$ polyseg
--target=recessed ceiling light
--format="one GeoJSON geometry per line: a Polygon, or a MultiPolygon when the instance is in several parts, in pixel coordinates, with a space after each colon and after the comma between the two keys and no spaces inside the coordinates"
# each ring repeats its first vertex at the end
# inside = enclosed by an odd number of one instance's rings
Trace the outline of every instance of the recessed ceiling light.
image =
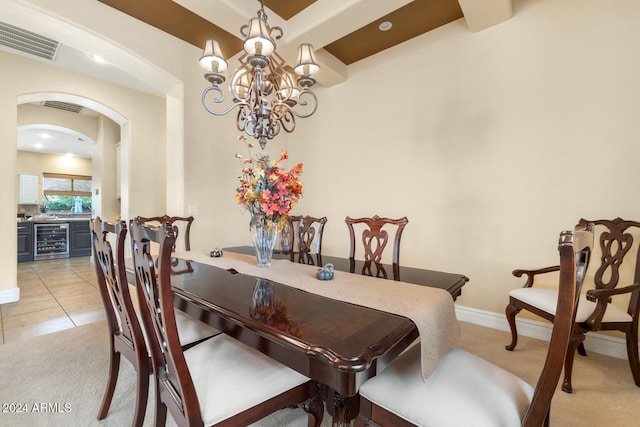
{"type": "Polygon", "coordinates": [[[43,144],[37,143],[35,144],[35,148],[39,149],[43,148],[43,144]]]}
{"type": "Polygon", "coordinates": [[[391,29],[392,27],[392,23],[389,21],[385,21],[380,24],[379,25],[379,30],[382,31],[387,31],[391,29]]]}
{"type": "Polygon", "coordinates": [[[46,133],[42,133],[38,135],[43,139],[48,139],[52,137],[48,134],[46,133]]]}

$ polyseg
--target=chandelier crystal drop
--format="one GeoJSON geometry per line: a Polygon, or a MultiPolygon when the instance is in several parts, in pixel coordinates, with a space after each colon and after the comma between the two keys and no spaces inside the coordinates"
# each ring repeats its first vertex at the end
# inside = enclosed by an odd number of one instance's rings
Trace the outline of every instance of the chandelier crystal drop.
{"type": "Polygon", "coordinates": [[[321,69],[315,60],[312,45],[304,43],[298,47],[297,65],[291,69],[277,52],[275,40],[281,39],[284,33],[280,27],[269,27],[262,0],[260,0],[260,9],[257,13],[257,17],[251,18],[248,24],[241,27],[240,32],[244,38],[243,48],[245,53],[239,58],[240,64],[232,74],[229,87],[234,102],[227,108],[216,112],[213,107],[224,102],[225,96],[219,85],[226,81],[224,74],[228,66],[218,42],[213,39],[207,39],[202,56],[199,61],[201,66],[207,71],[203,77],[212,84],[203,91],[202,98],[203,105],[208,112],[217,116],[225,115],[238,106],[236,123],[237,129],[258,140],[263,150],[268,140],[273,139],[283,129],[289,133],[295,130],[295,117],[306,118],[314,114],[317,108],[317,97],[310,89],[317,81],[311,76],[321,69]]]}

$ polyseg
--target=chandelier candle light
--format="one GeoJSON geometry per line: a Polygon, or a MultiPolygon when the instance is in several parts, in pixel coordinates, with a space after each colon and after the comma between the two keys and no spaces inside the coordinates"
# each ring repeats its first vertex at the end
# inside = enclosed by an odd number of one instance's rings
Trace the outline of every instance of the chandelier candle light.
{"type": "Polygon", "coordinates": [[[320,69],[314,58],[312,45],[306,43],[299,45],[297,65],[292,69],[298,76],[296,80],[284,60],[276,51],[276,41],[282,38],[283,32],[281,27],[269,27],[262,0],[256,17],[251,18],[248,24],[241,27],[240,32],[244,38],[244,53],[239,59],[240,65],[233,73],[229,87],[234,103],[224,110],[215,111],[212,107],[223,102],[225,97],[220,85],[226,80],[222,73],[227,69],[227,62],[224,58],[219,43],[213,39],[208,39],[199,62],[207,72],[204,77],[212,84],[202,93],[202,101],[206,110],[213,115],[222,116],[232,111],[235,107],[239,108],[236,121],[237,129],[258,140],[263,150],[268,140],[273,139],[283,129],[289,133],[295,131],[295,117],[306,118],[314,114],[317,108],[317,97],[309,88],[315,84],[317,80],[310,76],[320,69]],[[208,92],[213,92],[212,106],[207,101],[208,92]]]}

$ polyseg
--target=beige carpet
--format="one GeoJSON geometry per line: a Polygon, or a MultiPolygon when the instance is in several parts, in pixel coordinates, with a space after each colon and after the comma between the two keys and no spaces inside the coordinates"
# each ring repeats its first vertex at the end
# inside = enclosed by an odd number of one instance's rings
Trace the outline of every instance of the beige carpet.
{"type": "MultiPolygon", "coordinates": [[[[122,361],[119,381],[109,415],[103,422],[95,419],[102,398],[107,372],[107,338],[105,322],[99,322],[53,334],[32,338],[25,342],[0,345],[0,420],[0,426],[107,426],[122,427],[130,425],[133,414],[134,384],[134,371],[126,360],[122,361]],[[26,412],[16,414],[15,410],[26,408],[26,412]]],[[[552,407],[552,426],[629,426],[636,425],[638,403],[640,399],[640,389],[634,385],[627,362],[591,353],[588,358],[578,357],[574,369],[574,393],[569,395],[560,391],[556,393],[552,407]]],[[[531,383],[535,383],[546,351],[546,343],[523,337],[516,352],[507,352],[503,346],[509,340],[506,333],[461,322],[463,334],[461,346],[515,373],[531,383]]],[[[254,427],[306,426],[306,415],[300,410],[285,409],[256,423],[254,427]]],[[[148,427],[152,424],[152,407],[150,402],[145,423],[148,427]]],[[[326,416],[322,426],[330,426],[330,420],[326,416]]],[[[171,418],[166,425],[176,426],[171,418]]]]}

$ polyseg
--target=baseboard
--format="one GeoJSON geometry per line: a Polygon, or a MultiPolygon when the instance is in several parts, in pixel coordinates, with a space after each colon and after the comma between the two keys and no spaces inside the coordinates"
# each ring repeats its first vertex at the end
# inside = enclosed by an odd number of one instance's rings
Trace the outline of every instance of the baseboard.
{"type": "Polygon", "coordinates": [[[11,289],[3,291],[0,291],[0,304],[2,304],[14,302],[18,301],[20,297],[20,287],[16,287],[11,289]]]}
{"type": "MultiPolygon", "coordinates": [[[[499,330],[510,332],[508,323],[504,314],[486,311],[468,307],[456,305],[456,315],[459,320],[499,330]]],[[[627,360],[626,342],[624,339],[610,336],[598,333],[588,333],[584,342],[586,350],[613,357],[627,360]]],[[[516,318],[519,335],[526,336],[543,340],[549,341],[551,333],[551,324],[547,322],[516,318]]]]}

